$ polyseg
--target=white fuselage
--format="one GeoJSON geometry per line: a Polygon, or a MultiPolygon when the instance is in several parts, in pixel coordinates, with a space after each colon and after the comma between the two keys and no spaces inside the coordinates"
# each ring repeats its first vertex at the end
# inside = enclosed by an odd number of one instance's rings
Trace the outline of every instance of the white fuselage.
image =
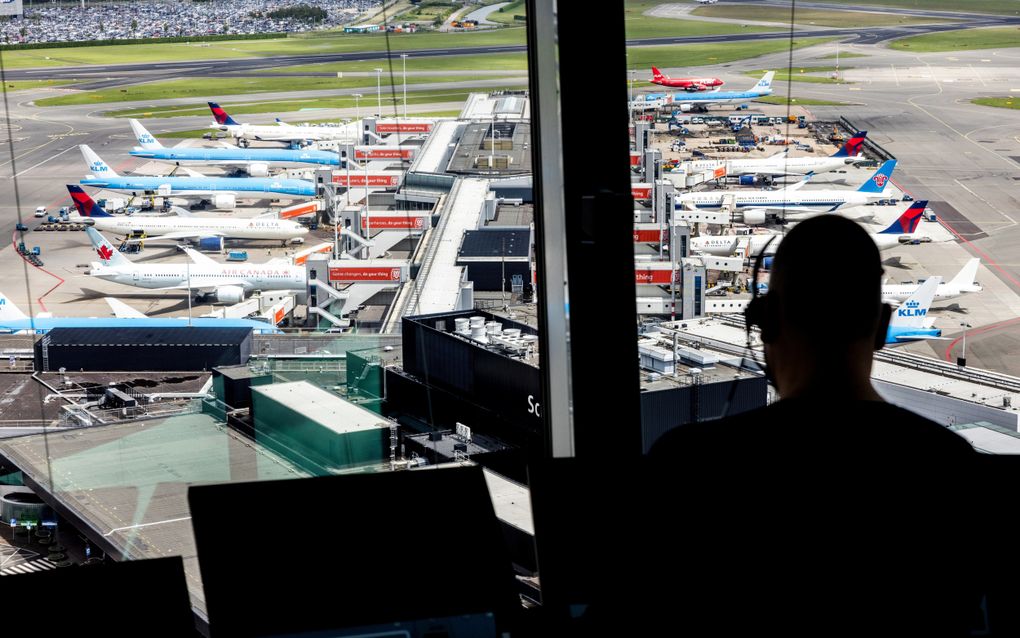
{"type": "MultiPolygon", "coordinates": [[[[903,302],[916,292],[921,284],[884,284],[882,287],[882,300],[886,302],[897,304],[903,302]]],[[[934,298],[935,301],[945,300],[955,298],[967,293],[980,291],[980,287],[971,287],[971,289],[961,289],[960,287],[949,282],[941,283],[937,286],[934,298]]]]}
{"type": "Polygon", "coordinates": [[[863,205],[874,199],[881,199],[886,196],[881,193],[869,193],[851,190],[785,191],[737,190],[735,191],[710,191],[681,194],[677,199],[677,208],[717,209],[728,207],[735,209],[773,209],[778,211],[786,207],[815,210],[821,212],[831,211],[843,206],[863,205]]]}
{"type": "MultiPolygon", "coordinates": [[[[774,255],[784,235],[756,234],[750,235],[706,235],[690,238],[690,249],[695,252],[717,256],[730,256],[740,250],[748,257],[756,257],[761,254],[767,243],[766,256],[774,255]],[[772,237],[776,238],[769,245],[768,242],[772,237]]],[[[873,233],[869,233],[879,250],[884,250],[899,245],[899,235],[873,233]]]]}
{"type": "Polygon", "coordinates": [[[728,175],[805,175],[809,173],[823,173],[841,169],[854,162],[856,158],[846,157],[809,157],[785,158],[783,153],[774,157],[754,159],[701,160],[690,160],[691,170],[698,172],[725,167],[728,175]]]}
{"type": "Polygon", "coordinates": [[[347,126],[290,126],[276,125],[272,126],[260,125],[242,124],[240,125],[214,125],[214,127],[228,132],[234,138],[254,139],[268,141],[345,140],[352,144],[357,143],[358,139],[358,129],[347,126]]]}
{"type": "Polygon", "coordinates": [[[143,217],[83,217],[82,220],[91,219],[96,229],[101,231],[122,234],[142,232],[151,237],[172,233],[178,235],[183,232],[194,232],[196,237],[206,236],[245,239],[285,240],[297,238],[307,234],[308,230],[299,224],[289,220],[253,218],[249,219],[163,216],[143,217]]]}
{"type": "Polygon", "coordinates": [[[304,290],[307,284],[305,266],[263,264],[235,265],[227,264],[148,264],[138,263],[123,268],[104,266],[94,262],[89,275],[116,283],[148,289],[181,288],[186,287],[200,290],[228,286],[239,286],[247,292],[255,290],[304,290]]]}

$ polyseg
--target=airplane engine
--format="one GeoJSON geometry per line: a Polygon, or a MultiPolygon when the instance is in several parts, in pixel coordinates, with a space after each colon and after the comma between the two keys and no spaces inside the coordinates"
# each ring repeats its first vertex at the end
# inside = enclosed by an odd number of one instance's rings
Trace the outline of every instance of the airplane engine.
{"type": "Polygon", "coordinates": [[[226,304],[234,304],[239,303],[244,300],[245,295],[243,287],[239,286],[222,286],[217,288],[215,294],[217,301],[226,304]]]}
{"type": "Polygon", "coordinates": [[[766,211],[762,209],[743,210],[743,219],[742,223],[749,225],[760,225],[765,223],[766,219],[766,211]]]}
{"type": "Polygon", "coordinates": [[[248,174],[252,177],[269,177],[269,165],[265,163],[252,163],[248,165],[247,170],[248,174]]]}
{"type": "Polygon", "coordinates": [[[232,194],[217,194],[213,196],[214,208],[221,209],[232,209],[236,207],[236,197],[232,194]]]}
{"type": "Polygon", "coordinates": [[[684,103],[679,105],[680,107],[680,111],[683,112],[689,112],[692,110],[692,106],[693,105],[684,103]]]}

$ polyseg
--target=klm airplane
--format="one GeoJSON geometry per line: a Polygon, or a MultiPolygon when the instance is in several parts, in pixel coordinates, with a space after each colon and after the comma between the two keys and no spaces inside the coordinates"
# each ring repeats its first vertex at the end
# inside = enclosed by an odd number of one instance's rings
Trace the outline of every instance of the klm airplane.
{"type": "Polygon", "coordinates": [[[214,148],[166,148],[153,137],[137,120],[132,119],[130,122],[139,145],[129,154],[136,157],[184,166],[189,165],[204,165],[242,169],[253,177],[267,177],[271,168],[280,168],[314,166],[339,166],[339,155],[335,152],[316,150],[299,150],[268,148],[244,148],[227,145],[214,148]]]}
{"type": "Polygon", "coordinates": [[[666,102],[679,105],[682,112],[687,112],[698,108],[702,108],[715,104],[730,104],[744,102],[772,94],[772,83],[775,72],[769,70],[750,90],[742,92],[724,91],[697,93],[693,94],[689,92],[678,92],[666,97],[666,102]]]}
{"type": "Polygon", "coordinates": [[[79,184],[135,195],[171,196],[186,198],[211,199],[216,208],[235,208],[237,196],[259,197],[270,195],[292,198],[310,198],[316,195],[315,185],[307,180],[247,177],[243,178],[209,177],[191,172],[190,177],[168,176],[120,176],[88,146],[81,144],[80,149],[91,174],[80,180],[79,184]]]}
{"type": "Polygon", "coordinates": [[[927,278],[905,302],[894,310],[890,321],[886,338],[886,345],[930,339],[941,339],[942,330],[932,327],[933,320],[926,316],[942,279],[940,276],[932,276],[927,278]]]}
{"type": "Polygon", "coordinates": [[[123,317],[88,318],[67,317],[63,318],[49,317],[41,317],[33,318],[26,315],[0,292],[0,334],[44,334],[55,328],[150,328],[183,327],[250,328],[257,334],[278,334],[283,332],[268,322],[252,319],[215,318],[197,317],[190,320],[186,317],[174,318],[123,317]]]}

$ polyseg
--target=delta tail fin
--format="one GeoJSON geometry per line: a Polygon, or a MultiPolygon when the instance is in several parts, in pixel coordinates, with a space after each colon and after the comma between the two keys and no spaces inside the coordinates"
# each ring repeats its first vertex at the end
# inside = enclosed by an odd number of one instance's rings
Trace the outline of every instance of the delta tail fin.
{"type": "Polygon", "coordinates": [[[227,112],[218,104],[214,102],[208,102],[208,104],[217,124],[228,126],[240,126],[240,124],[231,118],[227,112]]]}
{"type": "Polygon", "coordinates": [[[927,200],[914,201],[911,206],[907,209],[887,228],[879,232],[879,234],[894,234],[898,235],[907,234],[911,234],[915,232],[919,223],[928,204],[927,200]]]}
{"type": "Polygon", "coordinates": [[[983,289],[975,280],[980,260],[979,258],[971,258],[951,281],[948,283],[951,288],[955,288],[963,292],[977,292],[983,289]]]}
{"type": "Polygon", "coordinates": [[[897,164],[897,160],[888,160],[882,164],[868,180],[858,188],[858,192],[867,193],[880,194],[884,192],[886,187],[897,164]]]}
{"type": "Polygon", "coordinates": [[[91,174],[97,177],[116,177],[119,175],[104,161],[87,145],[80,145],[79,148],[91,174]]]}
{"type": "Polygon", "coordinates": [[[67,185],[68,191],[80,217],[96,218],[113,217],[107,212],[97,203],[78,185],[67,185]]]}
{"type": "Polygon", "coordinates": [[[100,259],[100,263],[104,266],[113,268],[134,267],[133,263],[119,252],[104,236],[93,228],[87,227],[86,232],[95,251],[100,259]]]}
{"type": "Polygon", "coordinates": [[[2,293],[0,293],[0,321],[13,321],[29,319],[15,304],[2,293]]]}
{"type": "Polygon", "coordinates": [[[162,149],[163,145],[156,140],[138,120],[134,119],[130,119],[130,124],[140,148],[144,150],[149,150],[162,149]]]}
{"type": "Polygon", "coordinates": [[[867,131],[858,131],[839,149],[830,157],[856,157],[862,153],[862,147],[867,135],[867,131]]]}
{"type": "Polygon", "coordinates": [[[768,71],[755,85],[750,91],[762,94],[767,95],[772,93],[772,84],[775,73],[774,71],[768,71]]]}
{"type": "Polygon", "coordinates": [[[890,326],[913,328],[924,328],[928,312],[936,294],[938,285],[942,283],[942,276],[931,276],[922,284],[898,307],[894,311],[890,322],[890,326]]]}

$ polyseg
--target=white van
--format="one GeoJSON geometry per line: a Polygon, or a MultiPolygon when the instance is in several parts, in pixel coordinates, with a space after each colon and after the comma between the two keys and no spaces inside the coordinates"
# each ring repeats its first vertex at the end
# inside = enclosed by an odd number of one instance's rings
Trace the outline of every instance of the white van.
{"type": "Polygon", "coordinates": [[[46,216],[47,210],[45,206],[40,206],[35,209],[34,217],[39,218],[46,216]]]}

